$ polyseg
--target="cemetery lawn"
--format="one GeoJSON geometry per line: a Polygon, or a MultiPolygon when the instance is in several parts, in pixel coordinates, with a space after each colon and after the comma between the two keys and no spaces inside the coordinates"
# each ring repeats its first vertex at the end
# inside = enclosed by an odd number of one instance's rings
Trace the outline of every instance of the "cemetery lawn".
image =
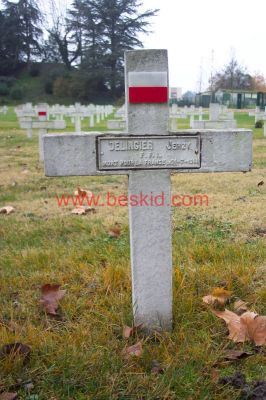
{"type": "MultiPolygon", "coordinates": [[[[19,399],[52,400],[125,399],[140,400],[170,399],[185,400],[232,400],[240,398],[238,390],[216,383],[219,378],[241,371],[246,375],[248,381],[264,379],[266,374],[265,354],[251,343],[236,344],[228,340],[226,325],[211,313],[210,308],[202,303],[202,297],[212,292],[215,287],[225,287],[232,292],[232,299],[239,298],[248,303],[251,310],[266,316],[266,140],[259,129],[254,133],[254,167],[251,173],[233,173],[177,175],[172,176],[172,194],[208,194],[209,207],[173,207],[174,332],[147,336],[140,332],[126,340],[122,336],[123,325],[132,325],[131,288],[127,207],[96,207],[96,212],[80,216],[71,214],[72,206],[58,207],[56,195],[72,195],[78,186],[104,196],[108,191],[118,195],[127,194],[127,177],[101,177],[46,178],[38,159],[37,132],[31,142],[19,128],[12,112],[6,116],[0,115],[0,208],[9,205],[15,208],[14,214],[0,216],[0,350],[3,345],[17,342],[31,346],[31,355],[26,359],[17,355],[0,356],[0,391],[18,392],[19,399]],[[45,314],[39,303],[41,286],[47,283],[59,283],[67,293],[60,303],[59,316],[53,319],[45,314]],[[231,362],[225,359],[225,353],[232,349],[251,351],[252,356],[231,362]],[[139,357],[126,358],[122,350],[142,340],[143,354],[139,357]],[[165,371],[161,374],[151,373],[152,360],[157,360],[165,371]],[[108,234],[114,226],[121,226],[121,235],[115,239],[108,234]],[[257,186],[263,180],[265,185],[257,186]]],[[[252,128],[254,119],[243,113],[236,113],[239,126],[252,128]]],[[[105,128],[102,122],[95,130],[105,128]]],[[[188,121],[182,121],[185,128],[188,121]]]]}

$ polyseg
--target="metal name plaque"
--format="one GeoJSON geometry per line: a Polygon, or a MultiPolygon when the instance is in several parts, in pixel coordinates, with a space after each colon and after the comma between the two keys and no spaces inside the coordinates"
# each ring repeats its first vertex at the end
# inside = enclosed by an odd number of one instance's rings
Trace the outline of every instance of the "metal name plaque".
{"type": "Polygon", "coordinates": [[[155,169],[196,169],[200,168],[200,136],[176,136],[155,136],[97,137],[98,159],[98,166],[99,170],[114,170],[155,169]]]}

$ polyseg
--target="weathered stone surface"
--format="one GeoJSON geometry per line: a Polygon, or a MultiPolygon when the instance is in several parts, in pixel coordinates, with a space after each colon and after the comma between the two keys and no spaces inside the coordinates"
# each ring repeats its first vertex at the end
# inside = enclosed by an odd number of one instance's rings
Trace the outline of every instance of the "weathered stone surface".
{"type": "MultiPolygon", "coordinates": [[[[144,134],[143,130],[145,127],[145,134],[158,135],[167,134],[168,118],[168,104],[130,104],[128,101],[128,93],[126,89],[126,105],[128,118],[127,121],[128,124],[127,129],[130,134],[137,135],[144,134]]],[[[168,77],[168,61],[167,50],[133,50],[125,53],[125,87],[128,88],[128,72],[160,72],[167,73],[168,77]]]]}
{"type": "Polygon", "coordinates": [[[122,130],[126,129],[126,121],[124,120],[108,120],[107,123],[107,129],[115,130],[124,129],[122,130]]]}
{"type": "Polygon", "coordinates": [[[208,120],[194,120],[192,124],[194,130],[195,129],[236,129],[237,125],[235,120],[229,119],[227,120],[212,121],[208,120]]]}
{"type": "MultiPolygon", "coordinates": [[[[45,157],[44,163],[46,176],[53,176],[98,175],[109,174],[128,174],[128,170],[122,171],[99,171],[97,167],[97,150],[96,146],[97,138],[102,133],[96,133],[68,134],[51,134],[43,136],[45,157]]],[[[230,171],[234,172],[241,171],[250,171],[252,164],[252,132],[244,129],[239,129],[235,130],[210,130],[200,131],[201,143],[201,168],[197,169],[189,169],[175,170],[180,173],[187,172],[223,172],[230,171]]],[[[178,132],[181,136],[198,133],[198,130],[179,130],[178,132]]],[[[108,134],[107,137],[113,138],[120,136],[108,134]]],[[[173,135],[178,134],[175,131],[173,135]]]]}
{"type": "Polygon", "coordinates": [[[155,169],[200,168],[200,135],[172,136],[124,136],[112,138],[98,137],[98,166],[99,170],[112,170],[129,169],[133,170],[140,169],[155,169]]]}
{"type": "Polygon", "coordinates": [[[171,232],[170,191],[170,176],[168,171],[139,171],[130,173],[128,190],[129,196],[140,196],[140,193],[158,195],[163,193],[165,201],[161,202],[158,197],[158,204],[162,203],[162,206],[144,206],[146,205],[133,206],[129,208],[130,228],[130,241],[132,274],[133,307],[135,318],[135,324],[144,324],[145,327],[152,329],[162,329],[167,330],[171,329],[172,321],[172,265],[171,232]]]}

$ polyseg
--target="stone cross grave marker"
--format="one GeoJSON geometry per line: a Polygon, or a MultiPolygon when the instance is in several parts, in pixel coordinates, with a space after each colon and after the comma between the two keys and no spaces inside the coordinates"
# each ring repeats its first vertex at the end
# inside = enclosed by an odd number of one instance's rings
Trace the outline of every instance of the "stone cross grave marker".
{"type": "Polygon", "coordinates": [[[265,106],[264,110],[261,110],[259,106],[256,106],[255,110],[253,110],[249,112],[249,116],[255,116],[255,123],[259,121],[259,120],[263,120],[266,115],[266,108],[265,106]]]}
{"type": "Polygon", "coordinates": [[[50,129],[64,129],[66,128],[66,124],[64,120],[58,120],[48,121],[47,110],[39,110],[38,113],[38,121],[32,121],[32,128],[35,129],[39,129],[39,157],[40,161],[43,161],[44,159],[43,137],[43,136],[47,134],[47,130],[50,129]]]}
{"type": "Polygon", "coordinates": [[[21,107],[18,107],[15,109],[17,117],[18,117],[21,129],[26,129],[27,131],[27,138],[32,139],[32,122],[36,115],[36,112],[33,107],[31,103],[27,103],[21,107]]]}
{"type": "Polygon", "coordinates": [[[186,130],[173,133],[167,131],[168,121],[168,63],[166,50],[139,50],[125,52],[125,77],[127,120],[127,133],[109,133],[101,134],[96,132],[88,134],[52,134],[44,136],[45,176],[78,176],[127,174],[129,181],[128,188],[131,254],[133,311],[135,324],[142,324],[149,330],[170,330],[172,326],[172,251],[171,228],[171,173],[250,171],[252,162],[252,132],[243,129],[225,130],[186,130]],[[163,200],[159,203],[137,204],[129,200],[140,199],[142,195],[160,195],[163,200]]]}

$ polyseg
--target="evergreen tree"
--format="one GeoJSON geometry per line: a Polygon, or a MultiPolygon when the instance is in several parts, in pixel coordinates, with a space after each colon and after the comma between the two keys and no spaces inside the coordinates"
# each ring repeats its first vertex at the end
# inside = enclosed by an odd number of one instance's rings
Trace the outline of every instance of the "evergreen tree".
{"type": "Polygon", "coordinates": [[[112,95],[115,97],[121,95],[124,86],[123,71],[124,51],[133,49],[139,47],[144,47],[138,37],[138,33],[148,33],[149,19],[154,16],[155,16],[158,10],[148,10],[143,13],[139,13],[139,8],[143,5],[139,0],[95,0],[98,11],[101,16],[104,27],[105,57],[104,63],[108,77],[108,83],[110,86],[112,95]]]}
{"type": "Polygon", "coordinates": [[[41,26],[43,17],[41,12],[36,1],[34,0],[19,0],[18,4],[17,4],[20,16],[21,24],[21,28],[23,40],[23,51],[25,55],[26,59],[27,65],[29,65],[33,57],[40,55],[42,50],[40,43],[40,39],[43,33],[41,26]]]}
{"type": "Polygon", "coordinates": [[[57,43],[52,35],[49,35],[48,39],[47,40],[46,39],[42,48],[42,62],[47,63],[61,63],[63,62],[57,43]]]}
{"type": "Polygon", "coordinates": [[[17,4],[11,3],[4,1],[5,8],[1,13],[0,36],[0,68],[1,74],[8,74],[14,72],[23,58],[22,53],[23,39],[21,30],[20,17],[18,9],[17,4]]]}
{"type": "Polygon", "coordinates": [[[75,0],[72,4],[72,8],[69,12],[68,24],[79,39],[81,43],[81,66],[89,70],[94,70],[101,67],[101,58],[103,51],[103,24],[93,1],[83,0],[75,0]]]}
{"type": "Polygon", "coordinates": [[[143,4],[137,0],[75,0],[72,4],[72,9],[69,14],[69,25],[74,33],[79,36],[81,42],[82,66],[98,77],[105,77],[105,84],[110,90],[113,97],[120,96],[123,92],[124,79],[123,78],[123,63],[124,51],[143,46],[138,37],[138,33],[147,33],[150,18],[156,15],[158,10],[148,10],[143,13],[139,13],[139,9],[143,4]]]}
{"type": "MultiPolygon", "coordinates": [[[[11,71],[17,68],[20,63],[26,61],[28,66],[35,56],[40,55],[41,50],[40,43],[42,32],[42,30],[39,26],[42,20],[41,12],[40,11],[35,0],[20,0],[16,3],[8,0],[3,0],[4,9],[2,12],[2,21],[0,29],[3,54],[3,63],[11,69],[11,71]]],[[[2,64],[2,58],[1,56],[0,67],[2,64]]]]}

